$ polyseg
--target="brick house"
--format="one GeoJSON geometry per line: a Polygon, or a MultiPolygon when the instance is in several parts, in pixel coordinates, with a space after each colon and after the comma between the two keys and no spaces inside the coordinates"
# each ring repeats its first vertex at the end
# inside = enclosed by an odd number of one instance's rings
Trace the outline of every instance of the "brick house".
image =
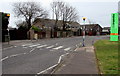
{"type": "Polygon", "coordinates": [[[66,25],[66,31],[63,31],[63,27],[62,23],[63,21],[62,20],[58,20],[56,28],[58,30],[54,30],[55,24],[55,20],[51,19],[48,19],[36,18],[33,23],[32,25],[39,28],[41,31],[37,32],[38,31],[33,31],[38,34],[38,38],[45,38],[60,37],[67,37],[71,36],[76,35],[75,32],[76,34],[79,28],[77,27],[80,27],[80,24],[76,22],[73,22],[69,23],[69,21],[66,25]]]}
{"type": "Polygon", "coordinates": [[[102,27],[98,24],[85,24],[87,25],[82,25],[80,26],[82,31],[82,35],[83,35],[83,31],[85,31],[85,35],[90,35],[88,36],[96,35],[100,35],[102,31],[102,27]]]}

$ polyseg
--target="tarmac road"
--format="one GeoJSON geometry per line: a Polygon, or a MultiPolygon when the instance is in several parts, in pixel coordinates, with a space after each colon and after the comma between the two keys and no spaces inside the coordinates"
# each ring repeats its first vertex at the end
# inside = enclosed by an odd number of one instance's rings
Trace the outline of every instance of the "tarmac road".
{"type": "MultiPolygon", "coordinates": [[[[79,46],[81,42],[82,44],[83,38],[82,40],[82,36],[78,37],[62,38],[48,39],[44,39],[33,42],[20,42],[23,43],[19,45],[17,44],[13,44],[15,45],[8,48],[3,48],[2,53],[2,60],[1,58],[2,64],[2,70],[3,74],[35,74],[39,73],[48,68],[58,63],[59,59],[60,56],[64,54],[69,53],[75,50],[78,44],[79,46]]],[[[86,36],[85,39],[85,46],[89,46],[92,45],[95,40],[103,39],[109,36],[86,36]]]]}

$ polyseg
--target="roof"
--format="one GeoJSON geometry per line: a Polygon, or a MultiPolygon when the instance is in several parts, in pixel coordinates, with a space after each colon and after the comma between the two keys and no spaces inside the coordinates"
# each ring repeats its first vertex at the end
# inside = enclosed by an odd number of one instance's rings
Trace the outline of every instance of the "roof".
{"type": "MultiPolygon", "coordinates": [[[[54,27],[55,23],[56,20],[52,19],[48,19],[36,18],[33,23],[33,25],[37,25],[38,26],[42,25],[48,27],[54,27]]],[[[74,26],[75,27],[80,26],[80,24],[76,22],[68,22],[69,27],[70,26],[74,26]]],[[[62,20],[58,20],[57,25],[59,27],[61,27],[63,23],[63,21],[62,20]]]]}
{"type": "Polygon", "coordinates": [[[102,29],[107,30],[111,29],[109,28],[111,27],[105,27],[102,29]]]}
{"type": "Polygon", "coordinates": [[[81,25],[80,27],[84,28],[82,27],[86,26],[84,27],[88,29],[95,28],[96,26],[100,26],[98,27],[103,28],[98,24],[88,24],[84,25],[81,25]]]}

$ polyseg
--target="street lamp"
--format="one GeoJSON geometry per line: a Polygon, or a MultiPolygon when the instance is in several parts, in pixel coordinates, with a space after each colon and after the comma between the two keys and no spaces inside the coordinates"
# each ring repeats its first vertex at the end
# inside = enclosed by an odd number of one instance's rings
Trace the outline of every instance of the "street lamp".
{"type": "Polygon", "coordinates": [[[82,45],[84,48],[85,44],[85,23],[86,17],[84,17],[82,18],[84,23],[83,30],[83,41],[82,45]]]}

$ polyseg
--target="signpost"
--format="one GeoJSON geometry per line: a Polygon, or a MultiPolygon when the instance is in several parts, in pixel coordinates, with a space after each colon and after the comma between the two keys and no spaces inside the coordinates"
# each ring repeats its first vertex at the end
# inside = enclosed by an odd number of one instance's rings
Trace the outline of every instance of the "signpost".
{"type": "Polygon", "coordinates": [[[84,17],[82,18],[84,22],[83,33],[83,41],[82,45],[84,48],[85,44],[85,23],[86,17],[84,17]]]}
{"type": "Polygon", "coordinates": [[[110,35],[110,41],[118,41],[118,29],[119,21],[118,23],[119,19],[118,16],[119,18],[119,14],[117,13],[112,13],[111,18],[111,22],[110,35]]]}

